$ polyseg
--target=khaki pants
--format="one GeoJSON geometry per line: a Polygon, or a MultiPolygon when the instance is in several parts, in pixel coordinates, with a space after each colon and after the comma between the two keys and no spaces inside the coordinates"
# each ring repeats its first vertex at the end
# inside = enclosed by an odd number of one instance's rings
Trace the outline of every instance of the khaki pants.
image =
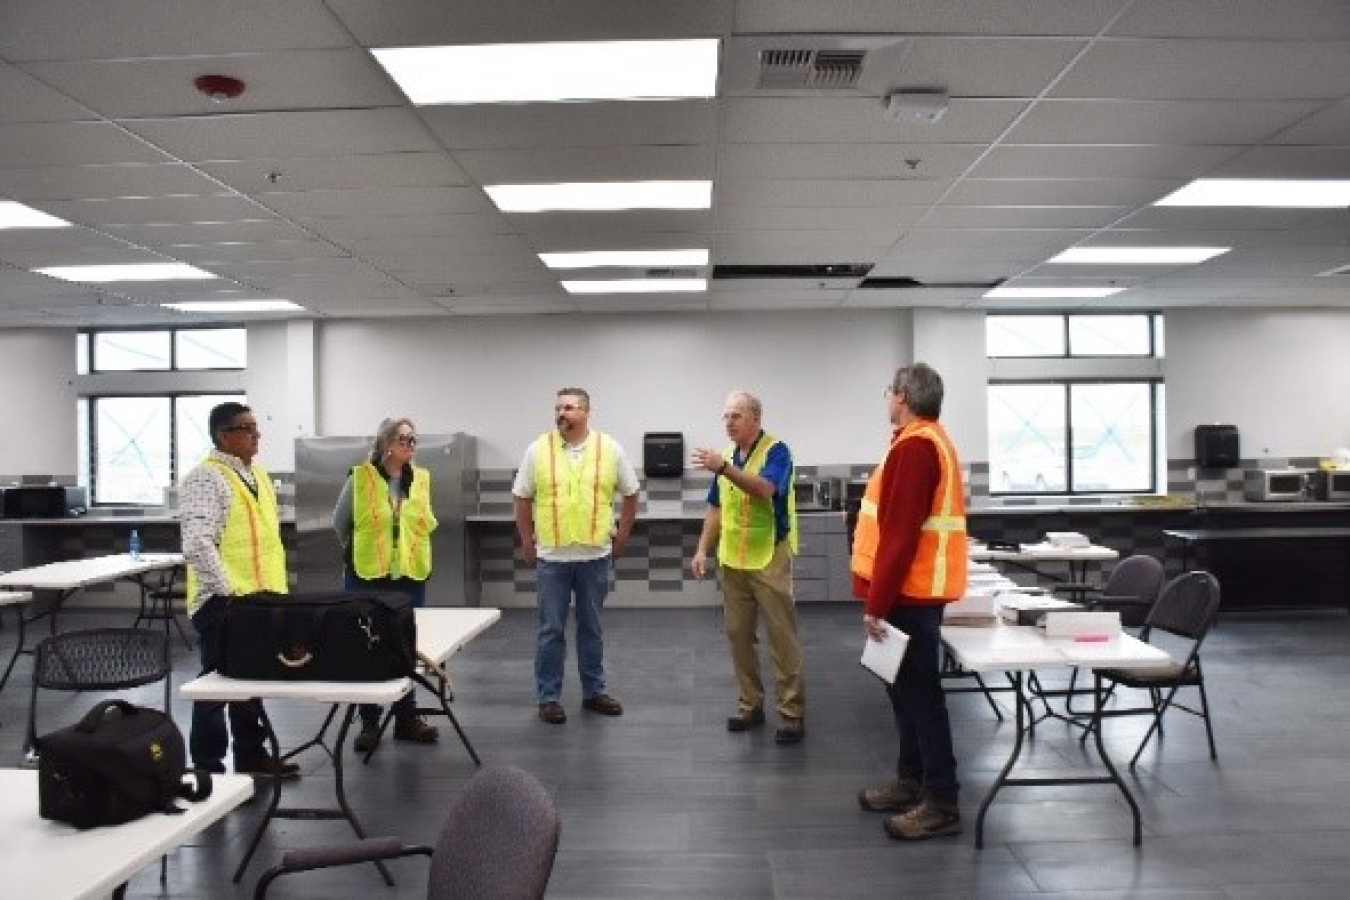
{"type": "Polygon", "coordinates": [[[719,570],[724,602],[725,623],[739,695],[739,712],[744,713],[762,709],[765,696],[759,668],[757,625],[761,611],[765,620],[769,649],[769,661],[776,685],[777,708],[782,718],[801,719],[804,715],[804,698],[801,654],[792,589],[791,554],[788,543],[782,540],[777,545],[770,563],[763,570],[747,570],[721,566],[719,570]]]}

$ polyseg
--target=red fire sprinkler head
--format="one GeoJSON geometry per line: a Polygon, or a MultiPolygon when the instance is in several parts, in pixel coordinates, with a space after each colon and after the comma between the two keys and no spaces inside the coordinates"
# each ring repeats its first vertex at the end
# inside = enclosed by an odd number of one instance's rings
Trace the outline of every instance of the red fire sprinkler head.
{"type": "Polygon", "coordinates": [[[245,86],[244,82],[234,77],[223,75],[201,75],[194,80],[194,84],[198,90],[216,102],[220,102],[238,97],[244,92],[245,86]]]}

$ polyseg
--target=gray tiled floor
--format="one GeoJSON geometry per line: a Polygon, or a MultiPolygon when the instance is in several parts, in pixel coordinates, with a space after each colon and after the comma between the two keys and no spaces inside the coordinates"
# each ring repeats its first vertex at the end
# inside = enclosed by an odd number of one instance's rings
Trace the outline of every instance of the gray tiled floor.
{"type": "MultiPolygon", "coordinates": [[[[459,715],[485,761],[514,763],[535,772],[554,795],[563,817],[563,836],[549,895],[556,898],[755,897],[1343,897],[1350,889],[1350,727],[1350,697],[1343,689],[1350,667],[1350,619],[1338,614],[1228,617],[1212,635],[1207,660],[1221,761],[1209,762],[1199,720],[1178,715],[1161,743],[1148,749],[1130,780],[1146,817],[1144,845],[1130,846],[1128,810],[1112,788],[1009,788],[989,812],[984,850],[973,847],[973,820],[980,798],[1007,754],[1012,735],[976,694],[951,697],[968,833],[958,838],[905,847],[884,838],[879,817],[858,811],[853,793],[892,765],[894,740],[880,688],[856,663],[861,640],[856,606],[812,605],[801,610],[808,669],[808,738],[801,747],[778,748],[769,729],[733,736],[722,727],[732,707],[731,677],[716,610],[610,610],[606,627],[612,690],[629,708],[622,718],[608,719],[581,711],[573,672],[566,686],[570,723],[554,728],[535,721],[531,696],[532,614],[515,610],[455,659],[459,715]]],[[[385,745],[369,766],[350,770],[350,798],[371,831],[432,842],[447,804],[473,770],[464,749],[449,735],[439,747],[385,745]]],[[[241,886],[228,881],[259,809],[252,803],[170,858],[168,887],[160,888],[154,866],[131,881],[129,897],[249,897],[256,875],[285,848],[346,837],[340,822],[277,822],[241,886]]],[[[371,869],[306,876],[273,895],[343,898],[420,896],[424,890],[424,861],[398,864],[399,887],[386,890],[371,869]]],[[[1046,723],[1028,750],[1028,770],[1086,767],[1089,762],[1065,725],[1046,723]]],[[[26,698],[26,660],[0,701],[0,765],[17,765],[26,698]]],[[[272,704],[284,742],[297,743],[311,734],[321,715],[316,706],[272,704]]],[[[321,752],[304,755],[305,778],[286,792],[321,801],[331,796],[330,765],[321,752]]],[[[1143,719],[1108,723],[1108,744],[1127,759],[1143,730],[1143,719]]],[[[43,723],[65,722],[93,700],[49,695],[40,708],[43,723]]],[[[107,621],[106,613],[70,616],[65,628],[107,621]]],[[[179,674],[192,674],[196,658],[177,644],[179,674]]],[[[0,648],[6,656],[15,633],[7,622],[0,648]]]]}

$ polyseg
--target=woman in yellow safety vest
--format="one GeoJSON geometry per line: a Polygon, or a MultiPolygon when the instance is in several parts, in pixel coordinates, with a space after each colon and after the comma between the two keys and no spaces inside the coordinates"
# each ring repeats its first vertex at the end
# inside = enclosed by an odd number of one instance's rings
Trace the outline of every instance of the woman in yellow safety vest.
{"type": "MultiPolygon", "coordinates": [[[[344,551],[345,588],[349,591],[398,591],[410,597],[416,607],[424,606],[426,581],[431,573],[431,534],[438,525],[431,507],[431,482],[429,470],[412,465],[417,443],[416,430],[410,419],[385,419],[378,429],[369,459],[353,468],[341,492],[334,513],[334,527],[344,551]]],[[[394,704],[394,739],[419,743],[435,743],[439,731],[418,715],[411,692],[394,704]]],[[[367,703],[360,708],[362,727],[353,744],[357,752],[369,752],[379,743],[381,707],[367,703]]]]}

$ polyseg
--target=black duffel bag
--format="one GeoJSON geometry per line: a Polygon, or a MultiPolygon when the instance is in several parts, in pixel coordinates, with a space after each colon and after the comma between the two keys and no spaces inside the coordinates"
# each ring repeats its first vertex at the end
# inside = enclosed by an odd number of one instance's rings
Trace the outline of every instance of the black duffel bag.
{"type": "Polygon", "coordinates": [[[227,677],[258,680],[359,682],[388,680],[412,675],[416,658],[415,612],[411,599],[401,593],[372,591],[280,594],[264,592],[231,598],[221,625],[218,672],[227,677]]]}
{"type": "Polygon", "coordinates": [[[164,712],[118,700],[106,700],[95,705],[78,724],[39,737],[35,743],[39,754],[39,816],[83,828],[121,824],[154,812],[177,814],[184,811],[175,802],[180,798],[196,802],[208,798],[213,787],[209,773],[187,769],[184,741],[179,729],[164,712]],[[195,775],[195,788],[183,783],[187,773],[195,775]]]}

